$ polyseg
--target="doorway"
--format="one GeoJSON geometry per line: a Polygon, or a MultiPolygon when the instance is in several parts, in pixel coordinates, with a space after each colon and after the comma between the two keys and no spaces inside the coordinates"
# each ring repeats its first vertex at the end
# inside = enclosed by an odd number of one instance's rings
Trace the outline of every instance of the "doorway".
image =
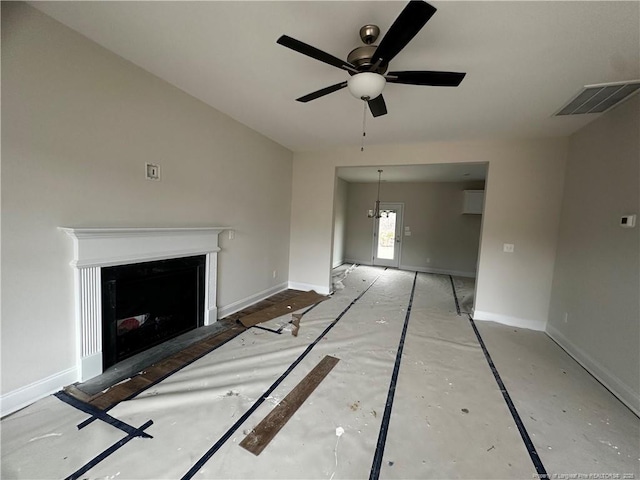
{"type": "Polygon", "coordinates": [[[380,218],[374,220],[373,245],[373,265],[398,268],[400,261],[402,237],[403,204],[399,203],[380,203],[380,218]]]}

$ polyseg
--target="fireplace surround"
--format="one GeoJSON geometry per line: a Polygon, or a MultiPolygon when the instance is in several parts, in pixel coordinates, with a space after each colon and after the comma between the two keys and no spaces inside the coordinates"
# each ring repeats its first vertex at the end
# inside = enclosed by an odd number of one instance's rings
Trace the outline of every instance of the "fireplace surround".
{"type": "Polygon", "coordinates": [[[203,255],[117,266],[103,267],[101,273],[102,305],[102,340],[103,368],[107,368],[127,358],[203,325],[204,317],[204,269],[207,261],[203,255]]]}
{"type": "Polygon", "coordinates": [[[73,239],[73,259],[70,263],[74,270],[74,291],[76,326],[77,362],[80,382],[85,381],[102,373],[104,368],[103,357],[102,302],[102,269],[122,265],[133,265],[148,262],[204,255],[204,294],[202,300],[202,325],[209,325],[217,320],[216,288],[217,284],[217,255],[220,250],[218,243],[218,235],[230,227],[158,228],[80,228],[58,227],[73,239]]]}

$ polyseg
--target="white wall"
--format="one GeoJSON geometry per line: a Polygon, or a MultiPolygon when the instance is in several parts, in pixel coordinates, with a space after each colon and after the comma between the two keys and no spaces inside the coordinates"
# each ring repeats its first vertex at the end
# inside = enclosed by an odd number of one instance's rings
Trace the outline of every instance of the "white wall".
{"type": "Polygon", "coordinates": [[[593,122],[571,137],[558,248],[547,332],[636,412],[640,415],[640,227],[625,229],[618,225],[621,215],[640,213],[640,98],[636,96],[593,122]]]}
{"type": "Polygon", "coordinates": [[[334,207],[333,249],[332,260],[332,269],[343,264],[345,260],[345,251],[347,224],[347,202],[348,186],[347,182],[337,177],[335,184],[334,207]]]}
{"type": "Polygon", "coordinates": [[[234,241],[221,235],[218,304],[224,310],[286,286],[288,273],[292,162],[292,152],[95,44],[23,3],[2,2],[2,378],[3,408],[17,398],[27,398],[75,381],[75,335],[73,301],[72,242],[57,226],[233,226],[236,234],[234,241]],[[160,163],[162,180],[155,183],[144,179],[144,162],[160,163]],[[277,270],[278,278],[272,279],[272,270],[277,270]]]}
{"type": "Polygon", "coordinates": [[[477,283],[476,314],[477,319],[494,320],[543,330],[548,313],[568,139],[543,139],[535,140],[480,142],[446,142],[377,146],[368,146],[363,154],[356,147],[315,152],[294,153],[290,280],[328,290],[330,282],[333,199],[336,167],[370,165],[374,168],[387,165],[488,162],[489,166],[477,283]],[[503,243],[515,243],[514,254],[505,254],[502,250],[503,243]]]}
{"type": "MultiPolygon", "coordinates": [[[[458,182],[402,183],[383,182],[381,186],[380,201],[403,203],[404,227],[410,227],[411,236],[402,236],[400,268],[408,270],[429,271],[436,273],[444,273],[474,277],[476,272],[482,215],[462,214],[464,189],[473,188],[471,183],[458,182]]],[[[349,197],[346,257],[349,262],[371,264],[373,220],[367,217],[367,210],[371,209],[377,194],[377,183],[349,183],[349,197]]]]}

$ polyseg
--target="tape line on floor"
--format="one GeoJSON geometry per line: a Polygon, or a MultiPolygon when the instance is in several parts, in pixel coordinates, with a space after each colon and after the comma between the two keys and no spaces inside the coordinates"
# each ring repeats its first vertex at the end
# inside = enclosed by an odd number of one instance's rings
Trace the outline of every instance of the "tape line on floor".
{"type": "Polygon", "coordinates": [[[391,379],[379,434],[370,474],[370,480],[376,480],[380,477],[380,472],[386,441],[397,382],[399,374],[401,359],[414,297],[418,273],[416,271],[414,278],[409,301],[405,317],[403,328],[396,355],[394,367],[391,379]]]}
{"type": "MultiPolygon", "coordinates": [[[[503,382],[483,340],[471,314],[467,314],[471,326],[481,347],[483,352],[500,390],[512,416],[531,459],[533,463],[539,478],[548,478],[547,472],[527,431],[506,387],[503,382]]],[[[460,313],[456,290],[452,277],[450,275],[452,290],[459,316],[460,313]]]]}
{"type": "Polygon", "coordinates": [[[63,391],[60,391],[53,395],[58,398],[58,399],[79,410],[92,416],[91,418],[100,420],[115,427],[132,436],[139,436],[145,438],[153,438],[152,436],[122,421],[115,418],[94,406],[81,401],[63,391]]]}
{"type": "Polygon", "coordinates": [[[355,298],[324,330],[303,352],[287,369],[263,394],[226,432],[193,466],[182,478],[182,480],[188,480],[195,476],[198,472],[206,463],[228,440],[235,432],[255,411],[285,379],[294,369],[311,351],[320,341],[340,320],[347,312],[376,282],[382,274],[380,274],[370,283],[368,287],[355,298]]]}
{"type": "MultiPolygon", "coordinates": [[[[76,480],[89,470],[109,456],[127,443],[132,439],[140,435],[127,435],[127,436],[115,443],[78,470],[69,476],[64,480],[76,480]]],[[[143,431],[154,423],[150,420],[144,424],[135,431],[143,431]]]]}

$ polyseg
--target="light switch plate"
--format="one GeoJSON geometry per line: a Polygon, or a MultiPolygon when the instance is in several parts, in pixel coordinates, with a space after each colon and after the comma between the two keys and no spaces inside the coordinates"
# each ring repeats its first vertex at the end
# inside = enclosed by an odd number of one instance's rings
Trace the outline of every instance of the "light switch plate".
{"type": "Polygon", "coordinates": [[[160,179],[160,166],[156,164],[146,163],[145,164],[145,173],[146,179],[151,180],[159,181],[160,179]]]}
{"type": "Polygon", "coordinates": [[[622,216],[620,222],[620,226],[624,228],[634,228],[636,223],[636,216],[637,215],[633,214],[632,215],[628,215],[622,216]]]}

